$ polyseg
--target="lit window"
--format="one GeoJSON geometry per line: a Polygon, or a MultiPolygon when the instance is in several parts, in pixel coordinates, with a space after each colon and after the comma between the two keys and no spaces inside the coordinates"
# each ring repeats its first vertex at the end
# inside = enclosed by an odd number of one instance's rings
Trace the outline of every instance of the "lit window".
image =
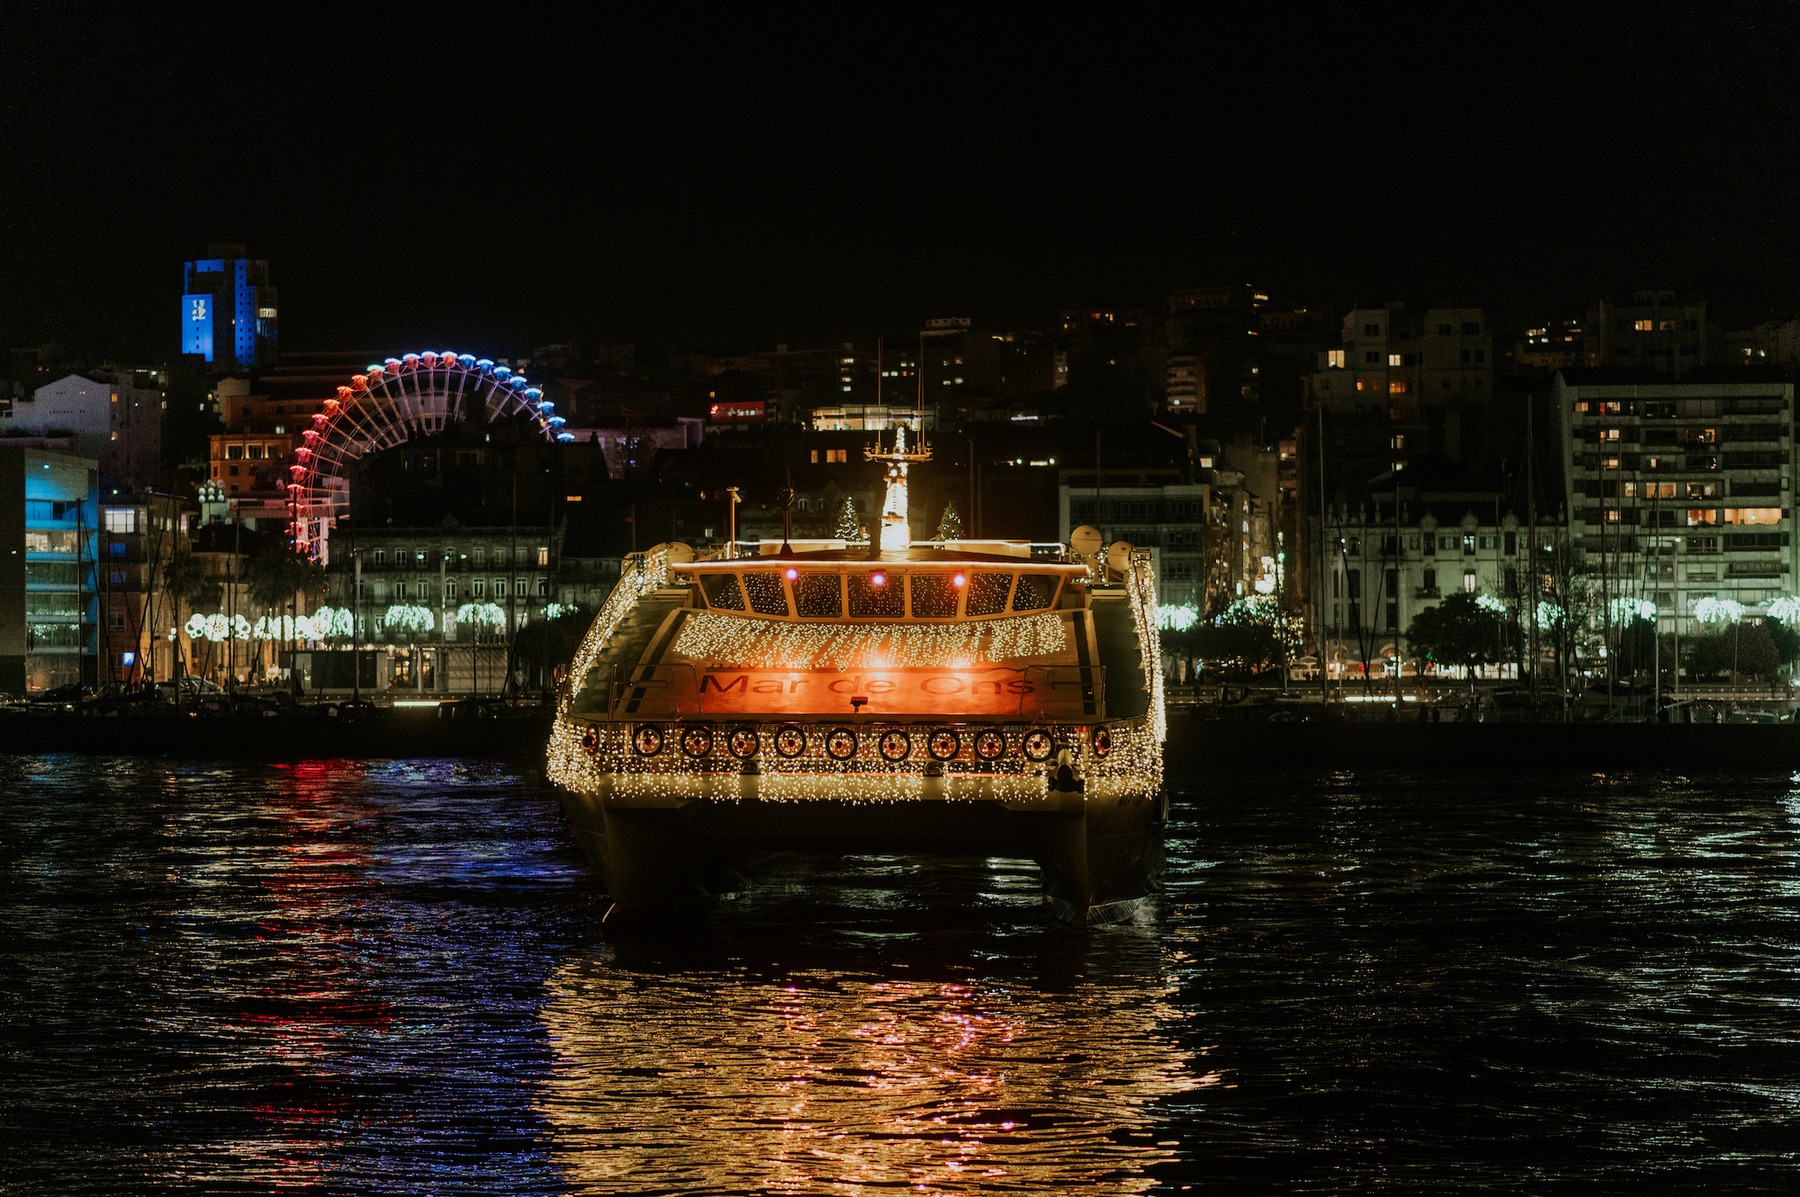
{"type": "Polygon", "coordinates": [[[1654,327],[1654,321],[1647,319],[1642,319],[1634,322],[1633,327],[1635,331],[1644,332],[1652,331],[1654,327]]]}
{"type": "Polygon", "coordinates": [[[1401,354],[1395,353],[1389,353],[1387,364],[1391,367],[1400,367],[1403,363],[1403,359],[1401,354]]]}
{"type": "Polygon", "coordinates": [[[549,566],[549,550],[547,546],[539,546],[537,550],[537,564],[540,568],[549,566]]]}
{"type": "Polygon", "coordinates": [[[1346,352],[1341,349],[1327,351],[1327,362],[1328,368],[1337,369],[1343,369],[1346,365],[1346,352]]]}
{"type": "Polygon", "coordinates": [[[1474,593],[1477,588],[1476,573],[1472,570],[1465,570],[1463,577],[1463,589],[1465,593],[1474,593]]]}

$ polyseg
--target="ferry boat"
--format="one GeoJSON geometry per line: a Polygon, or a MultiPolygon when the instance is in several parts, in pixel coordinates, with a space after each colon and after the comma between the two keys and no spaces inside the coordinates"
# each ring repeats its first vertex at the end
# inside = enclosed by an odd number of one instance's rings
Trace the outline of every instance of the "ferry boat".
{"type": "Polygon", "coordinates": [[[929,456],[928,445],[908,451],[903,425],[885,449],[878,440],[864,455],[887,465],[887,496],[876,546],[796,548],[785,537],[739,557],[734,544],[708,557],[676,542],[631,557],[579,648],[560,692],[547,763],[574,835],[600,872],[611,899],[608,924],[662,913],[730,885],[763,858],[791,852],[964,854],[1033,857],[1043,869],[1046,900],[1059,917],[1084,925],[1128,918],[1155,887],[1167,806],[1161,771],[1165,719],[1150,555],[1085,528],[1049,552],[1022,542],[912,543],[906,521],[906,469],[929,456]]]}

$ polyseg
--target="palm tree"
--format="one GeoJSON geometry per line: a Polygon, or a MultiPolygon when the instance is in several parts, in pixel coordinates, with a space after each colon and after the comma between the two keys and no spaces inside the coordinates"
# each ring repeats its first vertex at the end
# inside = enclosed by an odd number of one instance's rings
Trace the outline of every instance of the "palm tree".
{"type": "Polygon", "coordinates": [[[283,608],[291,603],[298,607],[298,596],[304,592],[323,593],[326,586],[326,574],[324,568],[310,557],[283,546],[266,550],[246,560],[242,573],[242,580],[250,601],[266,613],[273,611],[278,618],[283,608]]]}
{"type": "MultiPolygon", "coordinates": [[[[204,607],[216,611],[222,595],[222,585],[208,575],[203,562],[189,552],[179,549],[162,568],[162,588],[170,603],[175,628],[183,627],[186,616],[204,607]]],[[[185,654],[182,659],[182,672],[188,672],[185,654]]],[[[177,652],[181,651],[181,638],[176,636],[177,652]]]]}

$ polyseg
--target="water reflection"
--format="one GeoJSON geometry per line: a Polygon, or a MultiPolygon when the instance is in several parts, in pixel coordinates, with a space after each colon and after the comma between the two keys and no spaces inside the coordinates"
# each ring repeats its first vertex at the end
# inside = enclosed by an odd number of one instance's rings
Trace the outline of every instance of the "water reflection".
{"type": "Polygon", "coordinates": [[[1037,918],[1035,869],[1001,864],[966,871],[872,859],[804,878],[793,896],[758,902],[653,947],[601,947],[570,960],[552,976],[542,1017],[557,1053],[541,1108],[555,1135],[555,1157],[582,1191],[598,1193],[860,1193],[902,1188],[917,1194],[1144,1192],[1153,1186],[1148,1170],[1171,1159],[1174,1143],[1158,1117],[1158,1100],[1211,1083],[1191,1054],[1175,1042],[1172,969],[1153,931],[1138,926],[1087,937],[1043,928],[1037,918]],[[882,877],[906,869],[905,890],[885,888],[882,877]],[[921,884],[933,906],[918,908],[921,884]]]}

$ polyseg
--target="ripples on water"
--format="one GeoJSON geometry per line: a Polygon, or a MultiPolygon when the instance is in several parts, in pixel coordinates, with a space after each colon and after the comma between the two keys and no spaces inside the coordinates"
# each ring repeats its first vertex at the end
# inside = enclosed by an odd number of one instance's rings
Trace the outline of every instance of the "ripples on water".
{"type": "Polygon", "coordinates": [[[1035,870],[1014,862],[831,861],[753,888],[695,927],[620,946],[597,934],[602,905],[542,786],[487,764],[336,762],[283,766],[29,757],[0,760],[0,1190],[8,1193],[287,1192],[698,1194],[1046,1193],[1650,1190],[1793,1191],[1800,1146],[1800,800],[1790,783],[1649,776],[1556,780],[1380,774],[1240,780],[1177,796],[1167,893],[1154,918],[1085,936],[1039,921],[1035,870]]]}

